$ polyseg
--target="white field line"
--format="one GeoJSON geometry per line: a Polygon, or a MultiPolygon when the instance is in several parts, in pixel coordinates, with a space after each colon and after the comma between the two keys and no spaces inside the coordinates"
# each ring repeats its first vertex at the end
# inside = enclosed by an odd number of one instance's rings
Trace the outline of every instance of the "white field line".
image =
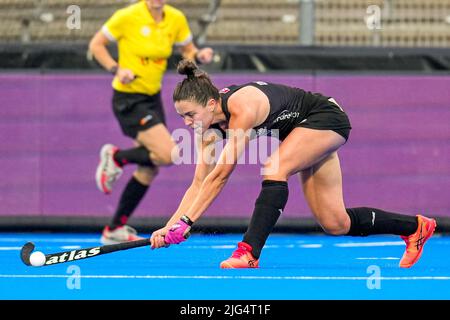
{"type": "Polygon", "coordinates": [[[299,281],[308,280],[368,280],[403,281],[436,280],[440,281],[445,280],[450,280],[450,276],[416,276],[394,277],[375,277],[371,276],[369,277],[337,276],[207,276],[197,275],[189,276],[167,275],[62,275],[58,274],[36,275],[4,274],[0,274],[0,278],[56,278],[70,278],[93,279],[182,279],[219,280],[223,279],[254,280],[301,280],[299,281]]]}
{"type": "Polygon", "coordinates": [[[390,241],[388,242],[356,242],[338,243],[334,244],[334,246],[339,247],[369,247],[388,246],[405,246],[405,242],[401,241],[390,241]]]}

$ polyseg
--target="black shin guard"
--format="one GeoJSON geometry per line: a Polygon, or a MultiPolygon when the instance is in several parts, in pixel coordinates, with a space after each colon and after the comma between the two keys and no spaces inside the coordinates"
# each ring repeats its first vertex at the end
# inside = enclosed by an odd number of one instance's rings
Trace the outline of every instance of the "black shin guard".
{"type": "Polygon", "coordinates": [[[262,189],[256,201],[251,221],[242,241],[252,246],[252,254],[257,260],[268,237],[287,203],[289,190],[287,182],[281,181],[266,180],[262,182],[262,189]]]}
{"type": "Polygon", "coordinates": [[[131,163],[140,165],[145,166],[154,166],[150,158],[148,149],[142,146],[134,148],[123,150],[118,150],[114,155],[114,160],[122,166],[126,164],[131,163]]]}
{"type": "Polygon", "coordinates": [[[348,235],[355,236],[366,236],[376,234],[391,234],[407,236],[415,232],[418,226],[417,217],[413,216],[405,215],[383,211],[379,209],[363,207],[358,208],[347,208],[346,210],[351,220],[351,226],[348,235]]]}
{"type": "Polygon", "coordinates": [[[149,186],[141,184],[137,179],[133,176],[129,181],[124,190],[121,196],[118,206],[111,224],[110,223],[110,228],[113,229],[119,226],[126,224],[127,220],[132,214],[142,199],[147,191],[149,186]]]}

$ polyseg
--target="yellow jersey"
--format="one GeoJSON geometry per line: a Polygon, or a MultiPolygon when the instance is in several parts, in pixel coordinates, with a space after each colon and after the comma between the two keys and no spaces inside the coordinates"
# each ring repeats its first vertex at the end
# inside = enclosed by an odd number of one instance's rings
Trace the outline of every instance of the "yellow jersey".
{"type": "Polygon", "coordinates": [[[123,84],[115,77],[112,83],[113,88],[121,92],[146,94],[151,95],[158,93],[161,88],[162,79],[167,66],[167,59],[171,56],[174,45],[184,46],[193,40],[187,19],[181,11],[169,5],[163,7],[164,16],[162,22],[156,23],[148,10],[145,0],[116,11],[102,27],[102,31],[109,40],[117,42],[118,48],[118,62],[120,67],[132,70],[137,78],[129,84],[123,84]]]}

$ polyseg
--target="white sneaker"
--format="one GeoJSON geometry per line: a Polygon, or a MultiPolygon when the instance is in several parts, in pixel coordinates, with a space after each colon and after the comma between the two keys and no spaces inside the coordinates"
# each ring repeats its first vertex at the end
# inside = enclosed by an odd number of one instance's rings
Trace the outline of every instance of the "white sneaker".
{"type": "Polygon", "coordinates": [[[105,144],[102,148],[100,152],[100,161],[96,171],[96,183],[99,190],[106,194],[111,193],[114,182],[122,175],[123,169],[114,161],[113,156],[118,149],[117,147],[111,144],[105,144]]]}
{"type": "Polygon", "coordinates": [[[123,225],[125,226],[118,227],[111,231],[108,225],[103,230],[101,240],[100,238],[101,243],[106,245],[111,244],[115,244],[132,241],[143,239],[143,237],[138,236],[136,230],[128,225],[123,225]]]}

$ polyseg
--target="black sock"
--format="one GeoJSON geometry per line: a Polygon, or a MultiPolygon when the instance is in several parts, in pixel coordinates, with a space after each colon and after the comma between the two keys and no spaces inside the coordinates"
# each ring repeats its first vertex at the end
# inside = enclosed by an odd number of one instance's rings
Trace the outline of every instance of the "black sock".
{"type": "Polygon", "coordinates": [[[122,193],[119,203],[111,224],[109,225],[111,229],[113,229],[126,224],[128,219],[136,208],[144,196],[149,187],[149,186],[141,184],[137,179],[133,176],[129,181],[122,193]]]}
{"type": "Polygon", "coordinates": [[[264,180],[262,183],[262,189],[256,201],[254,210],[247,230],[242,241],[252,246],[252,253],[255,258],[258,259],[268,237],[287,203],[289,191],[287,182],[283,181],[264,180]]]}
{"type": "Polygon", "coordinates": [[[347,208],[346,210],[351,220],[351,227],[348,235],[355,236],[364,236],[376,234],[391,234],[407,236],[416,232],[418,226],[417,217],[413,216],[387,212],[379,209],[363,207],[358,208],[347,208]]]}
{"type": "Polygon", "coordinates": [[[130,163],[146,166],[154,166],[150,158],[148,149],[143,146],[124,150],[119,150],[115,153],[113,157],[116,162],[121,166],[130,163]]]}

